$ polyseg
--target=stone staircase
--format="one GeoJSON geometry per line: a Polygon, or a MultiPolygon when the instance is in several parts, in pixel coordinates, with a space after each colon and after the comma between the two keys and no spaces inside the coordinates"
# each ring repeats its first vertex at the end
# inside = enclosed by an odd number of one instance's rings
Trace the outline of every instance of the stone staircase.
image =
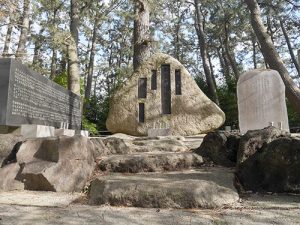
{"type": "MultiPolygon", "coordinates": [[[[97,139],[91,141],[98,144],[102,142],[106,146],[105,156],[102,155],[98,160],[97,166],[98,170],[90,184],[89,193],[89,203],[95,205],[102,205],[107,204],[115,206],[123,206],[165,208],[214,208],[232,204],[238,201],[239,197],[237,192],[233,184],[234,176],[233,170],[227,168],[206,166],[208,165],[205,159],[191,151],[191,140],[187,140],[181,137],[138,138],[127,138],[109,137],[101,140],[97,139]]],[[[192,138],[192,145],[195,146],[196,138],[192,138]]]]}

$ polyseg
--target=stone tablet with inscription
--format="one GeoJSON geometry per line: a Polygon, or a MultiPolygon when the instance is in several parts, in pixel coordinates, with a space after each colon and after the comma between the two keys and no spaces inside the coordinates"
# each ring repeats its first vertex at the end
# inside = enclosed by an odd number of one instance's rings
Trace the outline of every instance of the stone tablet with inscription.
{"type": "Polygon", "coordinates": [[[239,119],[239,125],[241,133],[245,133],[249,130],[262,129],[273,123],[273,126],[289,131],[288,119],[285,95],[285,86],[278,72],[274,70],[257,69],[255,70],[251,70],[241,75],[238,81],[237,88],[239,119]]]}
{"type": "Polygon", "coordinates": [[[222,126],[225,120],[225,115],[223,111],[202,92],[187,69],[177,60],[169,55],[158,53],[153,55],[139,67],[126,82],[126,83],[118,88],[110,100],[110,105],[108,117],[106,123],[107,129],[112,133],[123,133],[138,136],[144,136],[177,135],[184,136],[210,132],[222,126]]]}
{"type": "Polygon", "coordinates": [[[69,127],[73,129],[81,129],[81,101],[80,97],[43,76],[40,75],[29,69],[28,67],[13,59],[0,59],[0,125],[11,126],[19,126],[23,124],[36,124],[52,126],[59,128],[64,124],[69,124],[69,127]]]}

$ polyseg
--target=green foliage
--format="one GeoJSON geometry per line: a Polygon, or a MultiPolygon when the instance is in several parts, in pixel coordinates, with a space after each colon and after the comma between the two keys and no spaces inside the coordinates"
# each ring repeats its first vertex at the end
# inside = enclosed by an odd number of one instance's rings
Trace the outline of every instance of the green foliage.
{"type": "Polygon", "coordinates": [[[88,130],[92,136],[98,135],[97,125],[91,122],[84,116],[83,115],[82,123],[82,127],[84,130],[88,130]]]}
{"type": "Polygon", "coordinates": [[[55,77],[53,81],[62,86],[66,88],[68,87],[68,76],[66,71],[63,72],[55,77]]]}
{"type": "Polygon", "coordinates": [[[233,130],[234,129],[238,129],[238,110],[237,101],[236,86],[233,81],[232,83],[234,84],[227,85],[223,85],[219,87],[218,86],[217,93],[219,98],[220,106],[220,107],[223,111],[225,113],[226,119],[224,126],[231,126],[233,130]]]}
{"type": "MultiPolygon", "coordinates": [[[[238,108],[237,103],[236,86],[235,82],[233,80],[229,82],[228,81],[228,85],[224,84],[218,87],[217,90],[217,94],[219,98],[220,103],[220,107],[223,111],[225,113],[226,119],[224,126],[230,126],[234,129],[238,129],[238,108]]],[[[211,98],[210,94],[209,93],[207,85],[205,81],[202,77],[198,76],[195,79],[195,80],[201,90],[210,98],[211,98]]]]}
{"type": "MultiPolygon", "coordinates": [[[[63,72],[55,77],[53,81],[62,86],[66,88],[67,90],[68,86],[68,75],[66,71],[63,72]]],[[[81,78],[80,83],[80,91],[82,97],[84,93],[84,80],[85,79],[81,78]]]]}
{"type": "Polygon", "coordinates": [[[300,127],[300,117],[299,113],[298,113],[293,109],[291,104],[290,104],[288,100],[287,102],[287,106],[288,114],[289,124],[290,128],[295,127],[300,127]]]}
{"type": "Polygon", "coordinates": [[[103,99],[98,99],[97,97],[93,96],[90,100],[86,100],[84,110],[84,118],[90,123],[95,124],[97,131],[104,130],[106,130],[106,120],[108,115],[109,107],[109,99],[110,98],[106,97],[103,99]]]}

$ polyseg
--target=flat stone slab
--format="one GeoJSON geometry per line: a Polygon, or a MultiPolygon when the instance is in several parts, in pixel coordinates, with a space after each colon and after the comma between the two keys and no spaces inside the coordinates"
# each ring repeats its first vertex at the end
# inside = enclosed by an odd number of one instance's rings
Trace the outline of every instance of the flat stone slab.
{"type": "Polygon", "coordinates": [[[29,191],[11,191],[9,192],[0,192],[0,204],[18,205],[29,206],[37,206],[58,207],[64,207],[69,205],[74,201],[79,198],[83,196],[82,194],[78,193],[63,193],[51,192],[29,191]]]}
{"type": "Polygon", "coordinates": [[[164,128],[158,129],[159,128],[154,128],[152,129],[148,129],[148,137],[166,136],[172,135],[171,134],[171,130],[167,128],[162,129],[164,128]]]}
{"type": "Polygon", "coordinates": [[[233,185],[234,174],[232,170],[221,168],[203,168],[203,169],[180,172],[160,173],[152,173],[133,175],[116,174],[98,177],[92,181],[89,196],[89,203],[97,205],[108,204],[116,206],[129,206],[149,208],[153,207],[158,208],[214,208],[232,204],[237,202],[239,198],[238,194],[233,185]]]}
{"type": "Polygon", "coordinates": [[[114,155],[102,158],[98,165],[98,168],[103,171],[120,172],[128,172],[132,173],[145,172],[168,171],[187,169],[200,167],[204,164],[204,160],[200,155],[190,152],[177,153],[171,152],[158,152],[156,153],[146,153],[123,155],[114,155]]]}

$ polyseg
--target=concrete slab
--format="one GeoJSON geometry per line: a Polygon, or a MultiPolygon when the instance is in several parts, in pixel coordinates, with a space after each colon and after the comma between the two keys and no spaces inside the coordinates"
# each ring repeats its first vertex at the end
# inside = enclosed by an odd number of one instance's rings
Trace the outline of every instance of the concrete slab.
{"type": "Polygon", "coordinates": [[[71,137],[75,135],[75,130],[67,129],[55,129],[55,136],[60,136],[64,135],[65,136],[69,136],[71,137]]]}
{"type": "Polygon", "coordinates": [[[49,137],[53,137],[55,133],[55,128],[51,126],[38,125],[32,124],[25,124],[21,126],[21,135],[25,138],[34,138],[49,137]]]}

